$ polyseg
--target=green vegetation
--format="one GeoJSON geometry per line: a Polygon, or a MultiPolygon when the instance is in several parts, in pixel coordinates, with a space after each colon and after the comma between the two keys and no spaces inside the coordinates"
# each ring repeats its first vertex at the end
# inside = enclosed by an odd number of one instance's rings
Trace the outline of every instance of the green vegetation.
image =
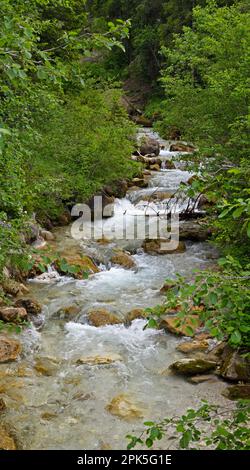
{"type": "Polygon", "coordinates": [[[233,412],[230,408],[220,407],[204,402],[198,410],[189,409],[182,417],[165,418],[161,423],[148,422],[144,423],[146,428],[139,437],[132,435],[126,436],[129,441],[128,450],[132,449],[138,445],[143,445],[149,448],[153,446],[155,442],[162,440],[164,436],[168,436],[175,448],[180,449],[196,450],[201,449],[205,446],[215,450],[250,450],[250,431],[248,425],[250,414],[250,406],[248,401],[240,401],[233,412]],[[210,429],[209,434],[207,431],[208,425],[210,429]]]}
{"type": "Polygon", "coordinates": [[[26,247],[22,235],[23,227],[34,212],[41,221],[45,217],[55,219],[65,205],[85,200],[92,195],[107,182],[133,174],[137,170],[127,161],[133,146],[133,127],[119,103],[120,98],[119,85],[107,75],[102,78],[103,67],[89,62],[96,54],[104,55],[114,47],[124,50],[123,41],[128,35],[130,23],[119,20],[103,25],[103,32],[94,29],[85,1],[47,0],[18,1],[1,0],[0,38],[0,98],[1,102],[0,115],[0,273],[6,262],[16,264],[23,262],[26,247]]]}

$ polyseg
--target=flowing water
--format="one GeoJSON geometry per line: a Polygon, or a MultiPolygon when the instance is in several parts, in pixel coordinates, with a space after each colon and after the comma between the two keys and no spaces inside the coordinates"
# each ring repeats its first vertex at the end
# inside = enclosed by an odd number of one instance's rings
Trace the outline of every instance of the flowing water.
{"type": "MultiPolygon", "coordinates": [[[[213,249],[207,243],[187,243],[186,253],[151,256],[142,251],[140,242],[131,240],[113,242],[105,246],[89,240],[75,241],[71,236],[70,227],[56,229],[58,250],[70,252],[78,247],[98,258],[103,271],[82,281],[59,277],[53,270],[30,284],[31,295],[43,304],[43,313],[37,320],[37,327],[32,327],[21,334],[24,347],[22,358],[19,363],[0,367],[0,388],[4,376],[5,396],[8,406],[7,421],[15,431],[20,446],[25,449],[126,449],[126,434],[132,431],[140,432],[145,420],[155,420],[184,411],[188,407],[196,407],[203,398],[216,402],[221,401],[220,393],[225,385],[221,382],[193,385],[181,378],[171,375],[167,370],[169,365],[182,356],[175,348],[181,340],[162,331],[144,329],[145,320],[135,320],[129,327],[122,324],[96,328],[88,324],[86,314],[90,308],[101,307],[115,312],[123,318],[130,309],[155,306],[163,302],[159,291],[166,278],[174,278],[177,272],[188,276],[196,268],[209,266],[214,255],[213,249]],[[116,396],[125,396],[140,412],[141,417],[128,420],[111,414],[106,407],[116,396]],[[117,245],[132,250],[137,269],[129,270],[112,266],[109,261],[112,248],[117,245]],[[110,356],[120,359],[110,364],[104,365],[84,364],[84,357],[110,356]],[[72,319],[66,319],[57,312],[73,304],[79,308],[79,314],[72,319]],[[42,361],[49,365],[46,375],[40,374],[34,367],[36,361],[42,361]]],[[[149,188],[130,193],[126,199],[116,201],[115,216],[106,223],[113,224],[126,211],[131,220],[143,209],[140,204],[141,196],[149,191],[175,192],[181,182],[187,181],[191,174],[178,168],[154,173],[149,182],[149,188]]],[[[174,159],[176,155],[164,149],[161,154],[162,159],[174,159]]],[[[168,144],[160,139],[161,145],[168,144]]]]}

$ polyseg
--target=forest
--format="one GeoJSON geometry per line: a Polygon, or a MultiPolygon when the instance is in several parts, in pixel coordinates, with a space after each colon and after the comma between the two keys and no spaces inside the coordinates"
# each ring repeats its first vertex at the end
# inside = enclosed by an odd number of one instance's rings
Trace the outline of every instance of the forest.
{"type": "Polygon", "coordinates": [[[250,8],[246,0],[0,0],[0,443],[0,449],[67,449],[170,448],[171,442],[177,449],[250,450],[250,378],[250,195],[249,134],[250,8]],[[116,210],[133,214],[142,207],[166,213],[168,206],[180,207],[181,240],[174,254],[160,253],[156,240],[146,239],[141,245],[126,241],[115,243],[101,236],[99,240],[75,242],[69,234],[69,226],[81,213],[73,214],[72,208],[93,203],[94,195],[101,195],[103,204],[114,204],[112,215],[116,222],[116,210]],[[166,363],[184,387],[183,405],[174,404],[174,381],[157,370],[166,363]],[[183,359],[163,346],[162,331],[178,351],[187,343],[188,353],[183,359]],[[124,356],[129,385],[121,385],[114,371],[124,356]],[[61,395],[66,404],[60,404],[60,410],[65,408],[64,417],[51,399],[51,394],[61,395]],[[113,381],[118,394],[112,399],[112,389],[101,390],[99,383],[113,381]],[[169,393],[173,406],[164,406],[163,387],[169,393]],[[94,399],[98,416],[91,417],[94,399]],[[74,371],[81,371],[83,378],[75,379],[74,371]],[[191,398],[193,387],[198,398],[195,402],[191,398]],[[87,349],[81,350],[80,343],[84,338],[87,349]],[[138,408],[133,401],[133,393],[137,393],[138,408]],[[142,392],[149,382],[147,397],[142,392]],[[174,416],[179,405],[182,415],[174,416]],[[16,382],[25,381],[24,390],[16,382]],[[38,396],[40,386],[45,398],[38,396]]]}

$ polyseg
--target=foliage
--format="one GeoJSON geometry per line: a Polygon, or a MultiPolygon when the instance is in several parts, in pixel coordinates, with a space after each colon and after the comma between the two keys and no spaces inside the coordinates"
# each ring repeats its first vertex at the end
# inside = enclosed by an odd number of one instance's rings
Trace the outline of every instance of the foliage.
{"type": "Polygon", "coordinates": [[[144,445],[151,449],[155,443],[166,437],[171,439],[172,444],[175,448],[193,450],[201,449],[205,446],[217,450],[250,450],[250,430],[248,425],[250,414],[250,406],[249,401],[242,401],[238,402],[236,410],[232,411],[232,409],[209,404],[205,400],[198,410],[189,409],[182,417],[174,417],[165,419],[159,423],[149,422],[144,423],[147,429],[143,431],[139,437],[132,435],[128,435],[126,439],[129,439],[128,450],[132,449],[138,445],[144,445]],[[209,427],[210,431],[206,431],[209,427]]]}
{"type": "Polygon", "coordinates": [[[125,156],[129,156],[133,145],[132,138],[133,130],[119,104],[119,94],[114,84],[109,92],[107,83],[88,68],[88,61],[109,51],[114,47],[124,50],[123,42],[129,32],[129,21],[115,20],[104,23],[101,32],[94,29],[84,0],[67,1],[33,0],[29,2],[25,0],[0,0],[1,13],[0,24],[0,191],[0,273],[7,262],[23,260],[25,246],[23,242],[22,229],[24,221],[35,213],[54,218],[62,209],[64,205],[90,196],[107,181],[109,171],[111,178],[125,177],[135,170],[125,162],[125,156]]]}
{"type": "MultiPolygon", "coordinates": [[[[235,348],[240,348],[247,351],[250,346],[250,327],[249,320],[250,298],[250,270],[246,267],[243,269],[238,260],[228,256],[219,260],[220,269],[216,271],[208,271],[196,272],[194,278],[191,282],[187,282],[182,276],[178,275],[173,287],[168,290],[164,304],[159,308],[149,310],[148,314],[150,318],[148,327],[157,327],[164,313],[175,310],[177,313],[176,317],[176,326],[180,326],[188,316],[193,324],[186,327],[187,335],[193,336],[200,321],[213,337],[222,340],[227,340],[230,345],[235,348]]],[[[173,280],[169,280],[169,285],[173,286],[173,280]]]]}

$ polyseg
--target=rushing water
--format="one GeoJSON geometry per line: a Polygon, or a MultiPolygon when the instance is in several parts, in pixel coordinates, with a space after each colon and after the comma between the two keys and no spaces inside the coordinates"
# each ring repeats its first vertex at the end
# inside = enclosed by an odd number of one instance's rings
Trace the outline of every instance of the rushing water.
{"type": "MultiPolygon", "coordinates": [[[[179,339],[162,331],[144,329],[145,320],[135,320],[129,328],[123,324],[96,328],[87,324],[86,313],[92,307],[108,308],[124,318],[125,314],[134,308],[155,306],[163,301],[158,291],[166,278],[174,278],[177,272],[187,275],[195,268],[204,267],[211,263],[213,251],[208,244],[187,243],[186,253],[152,256],[144,253],[139,244],[132,241],[122,241],[106,246],[87,240],[78,243],[72,239],[69,227],[56,230],[58,249],[70,251],[77,245],[98,257],[103,267],[102,271],[86,280],[79,281],[68,278],[62,278],[53,271],[30,284],[31,294],[43,304],[43,313],[37,323],[38,328],[33,327],[21,334],[25,349],[20,363],[0,367],[0,387],[4,379],[5,389],[4,393],[8,405],[7,420],[16,433],[17,439],[21,447],[27,449],[117,449],[126,447],[126,434],[134,430],[140,432],[145,420],[155,420],[184,411],[188,407],[197,406],[203,397],[214,402],[221,401],[220,392],[224,386],[222,382],[193,385],[179,377],[169,374],[167,370],[169,365],[182,356],[176,349],[179,339]],[[142,417],[129,421],[113,415],[106,408],[113,398],[124,394],[140,411],[142,417]],[[109,265],[109,252],[114,245],[133,249],[137,269],[127,270],[109,265]],[[118,361],[108,365],[81,364],[87,356],[118,356],[118,361]],[[80,310],[76,317],[67,320],[58,314],[58,310],[73,304],[80,310]],[[48,375],[39,375],[33,365],[40,359],[49,363],[48,375]]],[[[149,188],[128,195],[127,199],[116,202],[115,216],[108,223],[117,222],[125,208],[132,218],[138,213],[141,196],[155,188],[159,191],[176,191],[179,185],[190,177],[190,173],[177,169],[155,173],[149,183],[149,188]]],[[[164,149],[161,154],[163,160],[176,155],[164,149]]],[[[168,145],[161,139],[161,145],[168,145]]]]}

